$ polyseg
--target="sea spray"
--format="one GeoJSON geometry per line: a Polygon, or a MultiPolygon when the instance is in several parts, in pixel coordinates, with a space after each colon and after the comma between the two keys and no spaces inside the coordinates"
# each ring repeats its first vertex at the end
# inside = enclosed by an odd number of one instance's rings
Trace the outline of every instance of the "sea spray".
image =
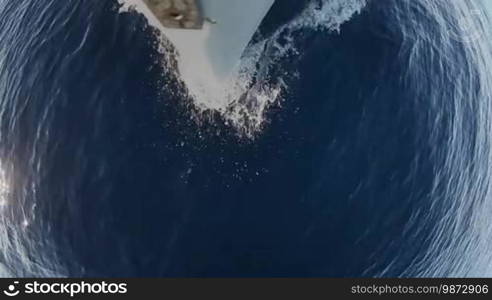
{"type": "MultiPolygon", "coordinates": [[[[175,49],[176,58],[180,67],[174,70],[176,77],[183,82],[186,89],[182,96],[190,96],[193,100],[194,106],[198,111],[197,120],[211,112],[217,112],[242,135],[253,139],[261,130],[267,122],[266,113],[272,105],[278,105],[282,99],[282,95],[288,87],[282,83],[296,74],[284,72],[283,77],[272,80],[269,72],[281,59],[293,54],[298,54],[294,37],[295,32],[308,28],[313,30],[322,31],[332,34],[340,31],[340,26],[354,15],[360,12],[366,4],[366,0],[326,0],[309,2],[300,14],[288,23],[281,26],[270,35],[251,43],[246,49],[239,64],[227,78],[218,78],[207,72],[193,72],[193,65],[180,61],[179,52],[184,49],[175,49]]],[[[160,23],[141,0],[119,0],[121,5],[120,12],[136,11],[145,15],[150,25],[156,28],[160,29],[161,51],[169,50],[169,42],[160,23]]],[[[167,57],[163,62],[169,70],[173,65],[167,57]]]]}

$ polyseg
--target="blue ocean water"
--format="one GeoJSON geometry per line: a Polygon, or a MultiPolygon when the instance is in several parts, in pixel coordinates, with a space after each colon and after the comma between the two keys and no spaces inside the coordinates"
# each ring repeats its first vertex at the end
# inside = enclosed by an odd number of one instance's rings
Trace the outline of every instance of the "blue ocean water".
{"type": "Polygon", "coordinates": [[[145,17],[134,12],[120,13],[117,0],[0,0],[0,270],[4,276],[296,276],[492,276],[491,136],[492,120],[492,23],[482,0],[350,0],[277,1],[252,42],[264,45],[258,68],[270,62],[263,85],[283,84],[281,99],[266,110],[262,128],[252,137],[244,135],[221,113],[211,111],[198,121],[192,100],[170,66],[161,62],[171,53],[162,52],[156,30],[148,25],[145,17]],[[305,20],[305,26],[289,26],[307,11],[308,16],[324,16],[305,20]]]}

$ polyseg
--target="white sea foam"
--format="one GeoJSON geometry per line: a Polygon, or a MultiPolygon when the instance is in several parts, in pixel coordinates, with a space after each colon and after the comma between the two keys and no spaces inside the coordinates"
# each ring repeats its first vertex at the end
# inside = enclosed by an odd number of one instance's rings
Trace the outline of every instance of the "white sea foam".
{"type": "MultiPolygon", "coordinates": [[[[249,137],[254,137],[256,133],[260,131],[265,122],[265,113],[271,105],[279,102],[286,87],[282,83],[284,78],[277,78],[274,84],[269,77],[269,70],[282,58],[291,53],[296,53],[295,44],[292,34],[299,29],[308,28],[330,32],[338,32],[341,25],[362,9],[366,5],[366,0],[326,0],[311,2],[300,14],[287,24],[280,27],[272,34],[260,41],[249,45],[245,51],[238,66],[225,78],[218,77],[206,72],[193,72],[197,65],[196,61],[181,61],[178,55],[179,77],[184,83],[195,105],[203,115],[210,111],[219,112],[229,124],[233,125],[239,132],[249,137]],[[267,57],[264,53],[265,49],[269,49],[267,57]],[[284,43],[278,42],[281,37],[284,43]]],[[[142,13],[146,16],[150,25],[160,29],[162,33],[160,37],[165,45],[167,40],[165,31],[141,0],[119,0],[122,12],[135,11],[142,13]]],[[[200,58],[202,65],[206,65],[204,54],[197,51],[196,56],[200,58]]],[[[189,51],[189,49],[176,49],[176,52],[189,51]]],[[[169,66],[169,61],[162,62],[169,66]]]]}

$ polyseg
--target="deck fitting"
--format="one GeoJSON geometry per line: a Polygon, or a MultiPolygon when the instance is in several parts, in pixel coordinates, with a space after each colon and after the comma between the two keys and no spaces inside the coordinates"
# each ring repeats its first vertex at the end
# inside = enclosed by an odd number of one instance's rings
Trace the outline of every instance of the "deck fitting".
{"type": "Polygon", "coordinates": [[[158,19],[163,26],[168,28],[185,29],[203,29],[204,18],[201,12],[198,0],[143,0],[144,2],[158,19]]]}

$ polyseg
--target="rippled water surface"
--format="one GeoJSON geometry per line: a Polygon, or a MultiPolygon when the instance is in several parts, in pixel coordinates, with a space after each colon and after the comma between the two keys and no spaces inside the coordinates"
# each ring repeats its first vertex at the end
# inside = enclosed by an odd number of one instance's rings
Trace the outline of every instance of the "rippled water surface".
{"type": "Polygon", "coordinates": [[[0,271],[3,276],[479,276],[492,276],[491,128],[492,124],[492,24],[487,2],[476,0],[278,0],[244,54],[240,71],[218,96],[188,94],[189,78],[181,78],[175,68],[177,58],[163,36],[123,0],[0,0],[0,271]]]}

